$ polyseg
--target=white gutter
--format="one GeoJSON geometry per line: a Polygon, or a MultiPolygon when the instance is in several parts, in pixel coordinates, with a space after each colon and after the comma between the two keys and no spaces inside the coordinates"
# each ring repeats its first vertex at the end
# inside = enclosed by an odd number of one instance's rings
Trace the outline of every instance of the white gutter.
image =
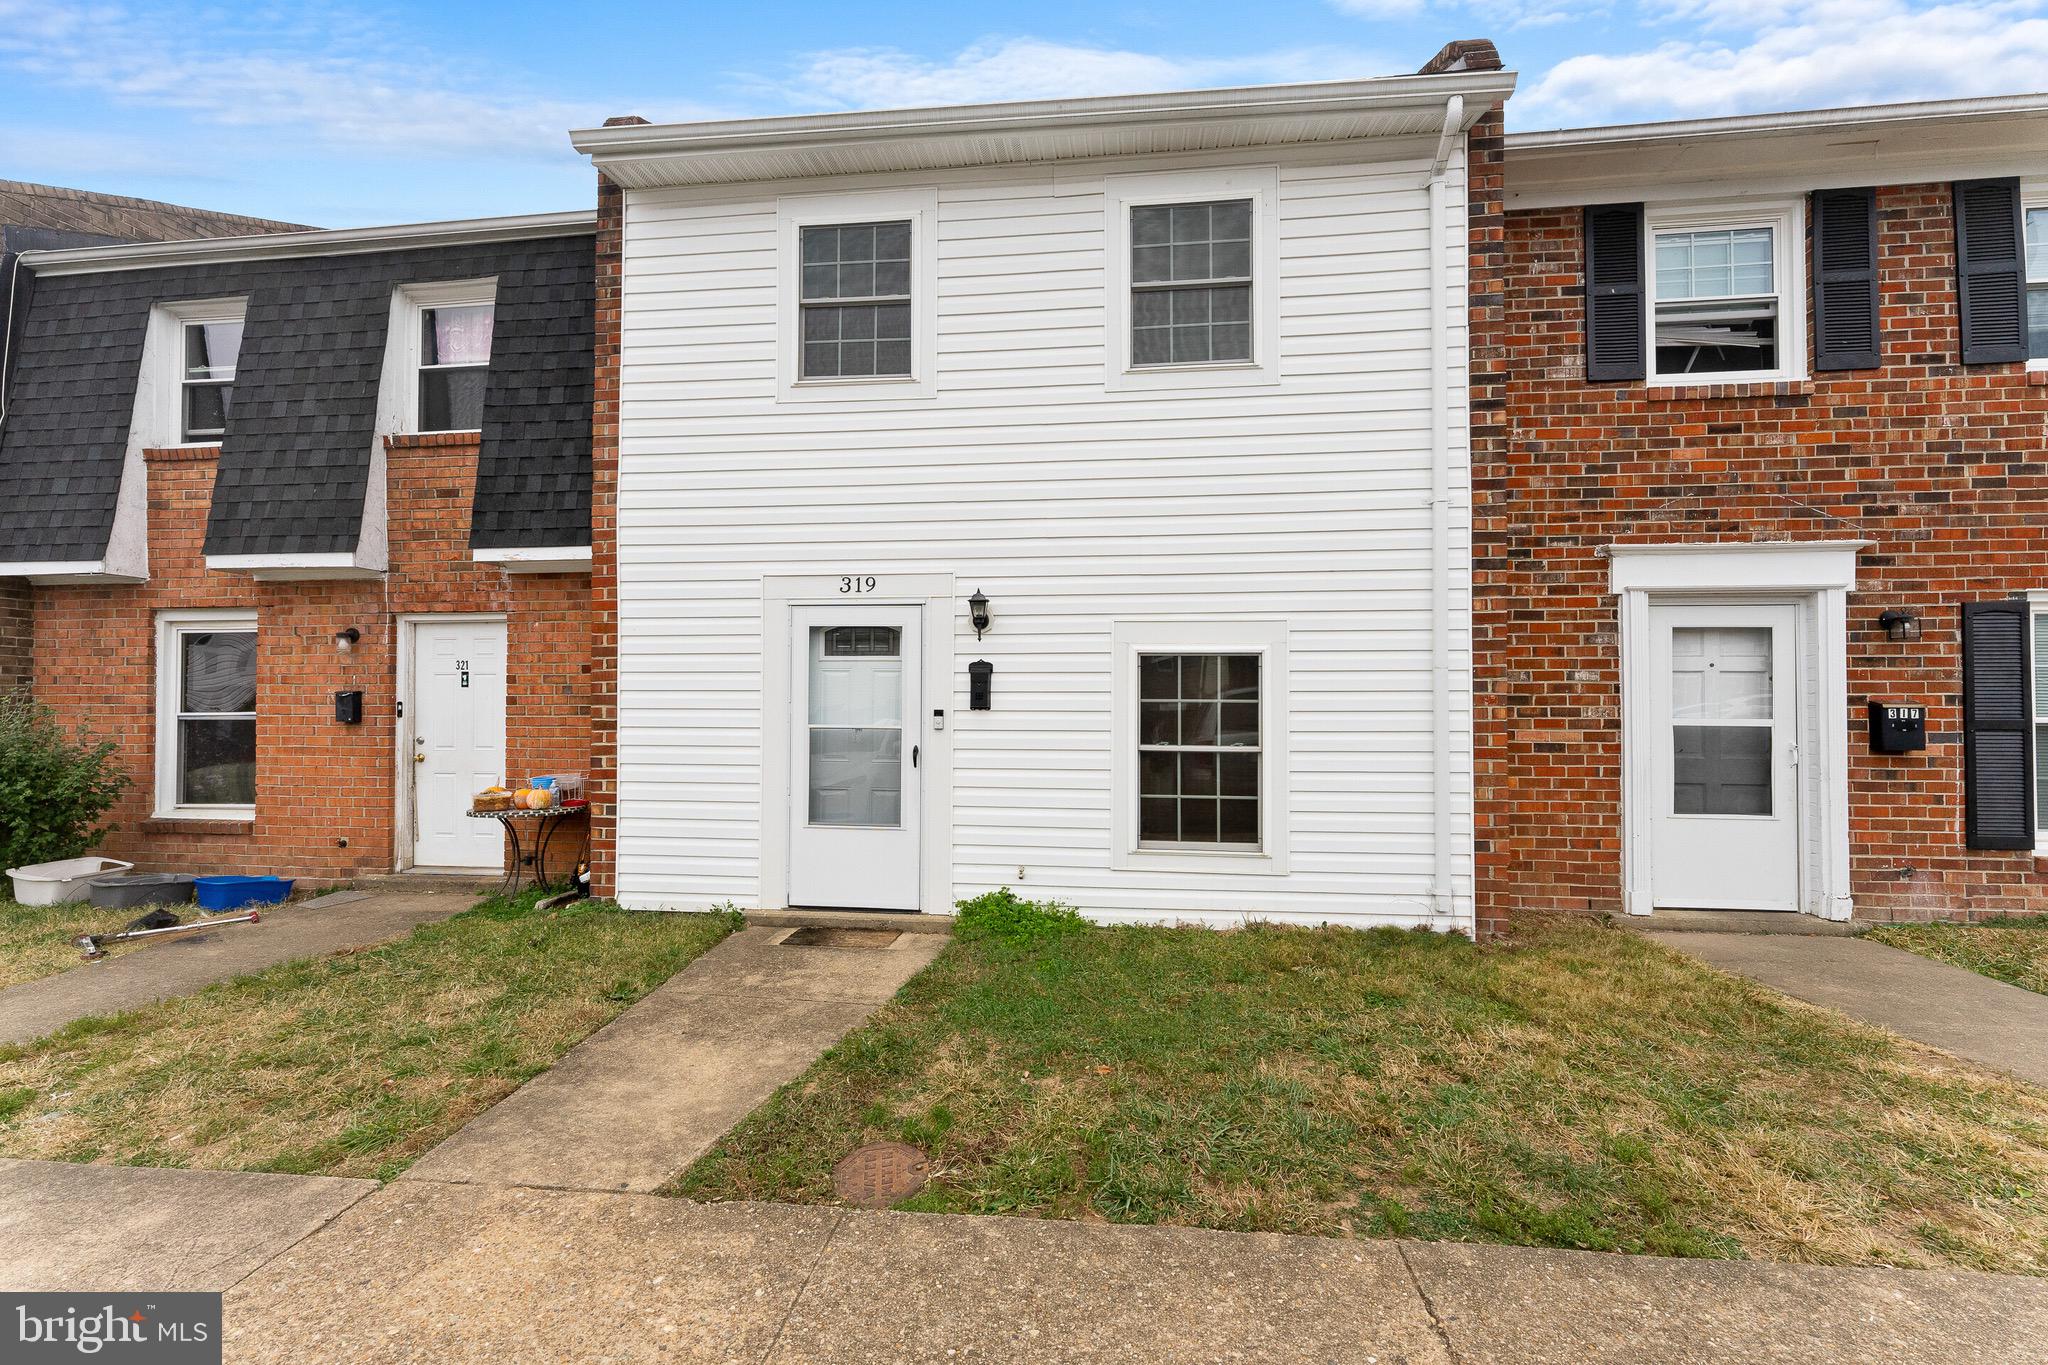
{"type": "Polygon", "coordinates": [[[666,124],[625,124],[571,131],[574,149],[604,161],[641,155],[668,155],[770,149],[905,137],[981,136],[1135,123],[1429,106],[1451,94],[1491,94],[1504,98],[1515,82],[1512,72],[1481,71],[1143,94],[666,124]]]}
{"type": "Polygon", "coordinates": [[[1647,144],[1702,138],[1736,138],[1800,132],[1856,132],[1907,123],[1932,123],[1962,119],[2048,113],[2048,92],[2000,96],[1837,108],[1795,112],[1513,133],[1504,140],[1508,152],[1647,144]]]}
{"type": "Polygon", "coordinates": [[[32,251],[19,256],[40,276],[303,257],[348,255],[387,250],[489,244],[595,232],[595,210],[576,211],[372,227],[32,251]]]}
{"type": "Polygon", "coordinates": [[[1454,93],[1445,102],[1443,122],[1428,181],[1428,202],[1431,374],[1431,664],[1433,705],[1432,824],[1433,842],[1431,914],[1445,919],[1455,912],[1455,873],[1458,849],[1452,798],[1453,762],[1451,685],[1452,583],[1450,520],[1450,431],[1451,375],[1445,233],[1447,214],[1447,171],[1464,123],[1464,97],[1454,93]]]}

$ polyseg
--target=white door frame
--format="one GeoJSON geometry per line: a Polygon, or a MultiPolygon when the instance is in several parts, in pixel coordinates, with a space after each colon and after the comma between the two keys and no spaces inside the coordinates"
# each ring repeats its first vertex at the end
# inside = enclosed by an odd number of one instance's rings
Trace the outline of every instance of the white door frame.
{"type": "Polygon", "coordinates": [[[875,605],[923,607],[921,632],[923,660],[921,715],[906,718],[904,743],[921,745],[919,910],[929,914],[950,914],[953,909],[952,847],[953,737],[959,723],[961,695],[954,678],[954,637],[964,618],[950,574],[822,574],[763,577],[762,584],[762,791],[758,909],[787,908],[789,883],[793,664],[790,642],[794,606],[875,605]],[[932,711],[946,711],[946,729],[933,729],[932,711]]]}
{"type": "MultiPolygon", "coordinates": [[[[414,866],[415,834],[415,787],[412,752],[417,711],[415,692],[416,653],[415,628],[423,624],[507,624],[508,675],[510,646],[508,615],[502,612],[402,614],[396,618],[397,651],[395,703],[402,712],[394,727],[394,785],[393,872],[403,873],[414,866]]],[[[508,676],[508,709],[510,701],[508,676]]]]}
{"type": "Polygon", "coordinates": [[[1624,908],[1630,915],[1649,915],[1653,907],[1651,800],[1656,799],[1651,773],[1654,729],[1660,722],[1651,703],[1652,602],[1794,600],[1810,607],[1816,627],[1818,733],[1801,743],[1800,783],[1819,785],[1818,824],[1807,841],[1822,850],[1818,859],[1803,858],[1799,910],[1827,919],[1847,921],[1852,915],[1847,782],[1849,747],[1845,598],[1855,586],[1856,554],[1871,541],[1609,545],[1610,590],[1619,596],[1619,658],[1623,706],[1622,772],[1624,908]]]}

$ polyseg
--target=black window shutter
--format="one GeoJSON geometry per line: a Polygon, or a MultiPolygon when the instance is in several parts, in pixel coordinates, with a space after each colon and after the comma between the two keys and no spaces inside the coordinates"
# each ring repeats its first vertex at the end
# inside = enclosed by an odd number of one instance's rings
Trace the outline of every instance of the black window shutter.
{"type": "Polygon", "coordinates": [[[1589,382],[1641,380],[1646,376],[1645,329],[1646,292],[1643,253],[1643,205],[1634,204],[1588,206],[1584,213],[1587,371],[1589,382]]]}
{"type": "Polygon", "coordinates": [[[1962,615],[1966,846],[1979,849],[2032,849],[2035,835],[2034,784],[2029,646],[2030,613],[2026,601],[2003,600],[1963,604],[1962,615]]]}
{"type": "Polygon", "coordinates": [[[1955,182],[1953,187],[1962,359],[1964,365],[2024,361],[2027,357],[2023,236],[2019,179],[2003,178],[1955,182]]]}
{"type": "Polygon", "coordinates": [[[1822,371],[1869,369],[1881,365],[1878,274],[1878,236],[1874,187],[1814,191],[1811,197],[1815,368],[1822,371]]]}

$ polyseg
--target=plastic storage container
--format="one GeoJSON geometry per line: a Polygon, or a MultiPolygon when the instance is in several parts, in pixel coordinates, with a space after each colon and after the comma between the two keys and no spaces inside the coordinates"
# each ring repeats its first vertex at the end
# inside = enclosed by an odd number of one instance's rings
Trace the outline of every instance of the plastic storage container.
{"type": "Polygon", "coordinates": [[[90,881],[97,877],[130,870],[134,865],[130,862],[96,856],[70,859],[6,870],[12,880],[15,900],[24,905],[45,905],[85,899],[90,881]]]}
{"type": "Polygon", "coordinates": [[[128,908],[149,905],[176,905],[193,901],[195,893],[195,878],[186,874],[119,874],[94,878],[89,885],[89,897],[93,905],[108,908],[128,908]]]}
{"type": "Polygon", "coordinates": [[[276,904],[284,902],[291,893],[294,881],[273,876],[203,876],[196,879],[196,891],[199,908],[209,911],[225,911],[253,904],[276,904]]]}

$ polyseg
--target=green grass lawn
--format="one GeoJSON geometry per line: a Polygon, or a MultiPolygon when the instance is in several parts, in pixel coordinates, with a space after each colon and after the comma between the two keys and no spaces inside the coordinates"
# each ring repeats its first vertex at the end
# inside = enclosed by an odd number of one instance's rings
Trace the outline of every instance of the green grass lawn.
{"type": "Polygon", "coordinates": [[[122,1015],[84,1019],[33,1045],[0,1048],[0,1156],[391,1177],[429,1147],[518,1086],[732,931],[738,916],[634,913],[600,902],[538,912],[532,892],[513,901],[493,900],[386,944],[286,964],[122,1015]]]}
{"type": "Polygon", "coordinates": [[[1457,936],[1258,927],[1236,931],[1082,928],[1033,939],[995,937],[971,915],[957,941],[899,997],[746,1120],[665,1191],[692,1198],[832,1202],[831,1166],[863,1141],[899,1138],[929,1149],[938,1175],[901,1208],[1346,1235],[1456,1239],[1695,1256],[1966,1267],[2048,1273],[2048,1095],[1799,1004],[1591,919],[1528,920],[1510,942],[1478,947],[1457,936]]]}
{"type": "Polygon", "coordinates": [[[1935,923],[1879,925],[1866,934],[1875,941],[1935,959],[2040,993],[2048,994],[2048,915],[1988,921],[1970,925],[1935,923]]]}
{"type": "MultiPolygon", "coordinates": [[[[71,940],[80,934],[113,932],[145,912],[141,909],[100,909],[83,902],[27,907],[10,899],[0,898],[0,990],[82,964],[82,952],[71,940]]],[[[108,955],[137,950],[138,945],[114,945],[108,955]]]]}

